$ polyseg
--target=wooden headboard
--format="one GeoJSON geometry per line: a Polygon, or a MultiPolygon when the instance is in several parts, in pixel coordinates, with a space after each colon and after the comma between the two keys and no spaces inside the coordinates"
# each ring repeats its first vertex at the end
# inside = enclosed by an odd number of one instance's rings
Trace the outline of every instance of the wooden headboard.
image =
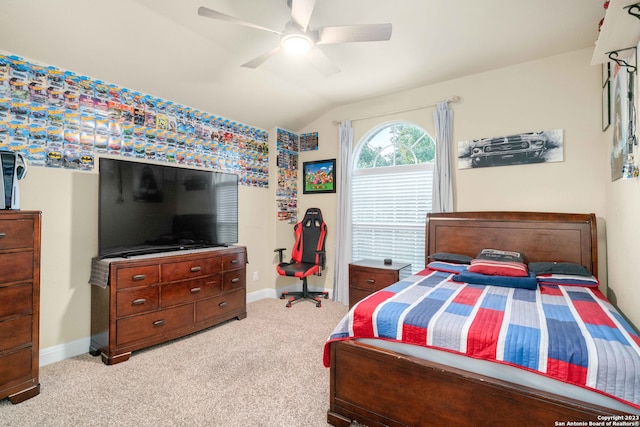
{"type": "Polygon", "coordinates": [[[426,217],[425,263],[429,262],[428,256],[433,253],[446,252],[462,254],[475,257],[481,249],[488,248],[517,251],[523,254],[527,263],[545,261],[572,262],[582,265],[597,277],[597,242],[596,219],[594,214],[581,214],[526,212],[457,212],[453,213],[430,213],[426,217]]]}

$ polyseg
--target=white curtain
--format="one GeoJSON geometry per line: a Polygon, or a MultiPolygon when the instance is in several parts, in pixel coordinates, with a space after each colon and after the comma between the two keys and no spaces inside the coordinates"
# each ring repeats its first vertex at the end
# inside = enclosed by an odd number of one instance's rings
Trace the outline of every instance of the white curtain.
{"type": "Polygon", "coordinates": [[[339,156],[340,170],[338,186],[338,198],[336,236],[336,250],[334,272],[333,300],[348,305],[349,301],[349,277],[348,266],[351,261],[351,186],[352,164],[353,140],[353,131],[350,120],[344,120],[339,129],[339,156]]]}
{"type": "Polygon", "coordinates": [[[453,196],[451,166],[451,152],[453,125],[453,111],[448,108],[448,102],[439,102],[433,114],[435,129],[435,137],[436,155],[433,179],[433,189],[432,212],[453,212],[453,196]]]}

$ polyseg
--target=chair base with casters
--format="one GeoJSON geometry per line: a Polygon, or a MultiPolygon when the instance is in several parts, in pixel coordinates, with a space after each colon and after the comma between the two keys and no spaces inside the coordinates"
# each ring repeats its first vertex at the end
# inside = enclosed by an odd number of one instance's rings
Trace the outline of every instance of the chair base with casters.
{"type": "Polygon", "coordinates": [[[279,262],[276,269],[279,275],[284,276],[296,277],[302,280],[302,291],[288,292],[282,292],[280,299],[289,298],[286,307],[290,308],[295,301],[302,300],[311,300],[315,302],[317,307],[321,307],[321,297],[328,299],[328,291],[308,291],[307,277],[313,274],[320,276],[325,266],[325,247],[326,225],[323,220],[321,211],[317,208],[310,208],[306,212],[302,221],[294,226],[294,231],[296,238],[290,262],[283,262],[283,252],[286,248],[278,248],[273,251],[279,253],[279,262]]]}
{"type": "Polygon", "coordinates": [[[287,308],[291,308],[292,304],[297,301],[302,300],[312,300],[316,305],[319,309],[322,305],[321,298],[328,299],[328,291],[309,291],[308,288],[306,277],[303,280],[303,286],[302,291],[286,292],[282,292],[280,299],[284,299],[288,298],[286,305],[287,308]]]}

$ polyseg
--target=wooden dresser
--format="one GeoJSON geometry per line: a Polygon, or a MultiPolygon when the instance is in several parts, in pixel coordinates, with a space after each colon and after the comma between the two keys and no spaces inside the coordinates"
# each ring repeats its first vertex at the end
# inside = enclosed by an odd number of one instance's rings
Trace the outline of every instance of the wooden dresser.
{"type": "Polygon", "coordinates": [[[108,263],[108,283],[107,287],[92,285],[91,334],[90,353],[96,356],[100,354],[104,363],[110,365],[128,360],[132,352],[204,329],[233,318],[242,319],[246,317],[246,247],[234,246],[180,254],[133,257],[128,259],[104,260],[98,262],[108,263]]]}
{"type": "Polygon", "coordinates": [[[381,260],[360,260],[349,264],[349,308],[367,296],[383,288],[411,275],[411,263],[392,262],[391,264],[386,264],[381,260]]]}
{"type": "Polygon", "coordinates": [[[39,376],[39,323],[40,275],[41,212],[11,210],[1,210],[0,215],[0,399],[8,398],[14,404],[38,395],[40,391],[39,376]]]}

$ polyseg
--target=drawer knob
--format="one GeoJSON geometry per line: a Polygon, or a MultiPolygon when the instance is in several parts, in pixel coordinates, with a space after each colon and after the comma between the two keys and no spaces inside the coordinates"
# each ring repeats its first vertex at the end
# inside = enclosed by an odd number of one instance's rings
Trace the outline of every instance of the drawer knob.
{"type": "Polygon", "coordinates": [[[145,298],[142,298],[134,300],[132,302],[133,305],[141,305],[146,303],[146,299],[145,298]]]}
{"type": "Polygon", "coordinates": [[[201,271],[201,267],[199,266],[194,266],[196,267],[191,267],[190,271],[193,272],[197,272],[201,271]]]}
{"type": "Polygon", "coordinates": [[[191,294],[194,294],[200,292],[201,288],[199,287],[195,287],[197,288],[193,288],[190,290],[191,294]]]}
{"type": "Polygon", "coordinates": [[[2,238],[6,237],[6,233],[0,233],[0,238],[2,238]]]}
{"type": "Polygon", "coordinates": [[[227,306],[227,302],[225,301],[219,303],[219,307],[222,308],[226,306],[227,306]]]}
{"type": "Polygon", "coordinates": [[[153,326],[161,326],[165,324],[165,320],[163,318],[162,320],[158,320],[153,322],[153,326]]]}
{"type": "Polygon", "coordinates": [[[140,281],[145,279],[146,277],[146,275],[144,274],[137,274],[139,275],[134,275],[133,278],[134,281],[140,281]]]}
{"type": "Polygon", "coordinates": [[[230,281],[233,283],[238,283],[240,280],[240,278],[234,278],[230,281]]]}
{"type": "Polygon", "coordinates": [[[373,284],[374,282],[375,284],[375,280],[373,279],[367,279],[367,283],[373,284]]]}
{"type": "Polygon", "coordinates": [[[236,264],[240,261],[237,259],[233,259],[231,262],[231,264],[236,264]]]}

